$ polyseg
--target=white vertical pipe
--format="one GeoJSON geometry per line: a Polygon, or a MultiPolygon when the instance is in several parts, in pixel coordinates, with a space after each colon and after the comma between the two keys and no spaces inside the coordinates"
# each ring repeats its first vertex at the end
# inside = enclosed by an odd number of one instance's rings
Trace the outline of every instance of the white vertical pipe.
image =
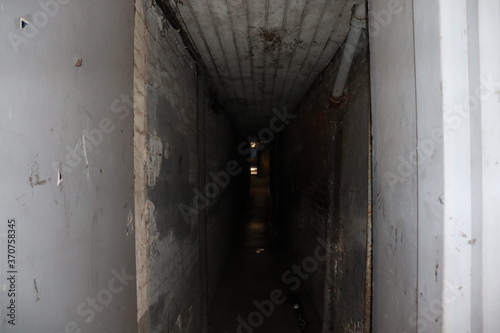
{"type": "Polygon", "coordinates": [[[334,85],[333,94],[332,92],[333,101],[339,103],[343,95],[344,88],[348,77],[353,60],[359,41],[362,31],[366,23],[366,4],[363,2],[357,6],[351,20],[351,27],[345,43],[344,50],[339,71],[334,85]]]}

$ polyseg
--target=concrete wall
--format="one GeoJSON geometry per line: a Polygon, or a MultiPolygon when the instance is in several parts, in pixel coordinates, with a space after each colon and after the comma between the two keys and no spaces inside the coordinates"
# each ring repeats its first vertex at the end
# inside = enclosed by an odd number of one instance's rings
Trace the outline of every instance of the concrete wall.
{"type": "Polygon", "coordinates": [[[211,200],[206,210],[206,223],[208,274],[208,303],[210,304],[215,294],[229,254],[230,245],[236,240],[235,233],[240,222],[241,209],[245,203],[246,193],[248,189],[248,178],[249,168],[247,163],[243,160],[243,156],[238,155],[235,149],[235,135],[224,112],[220,110],[216,110],[211,106],[207,106],[205,120],[205,159],[206,163],[205,178],[205,184],[215,183],[219,185],[221,193],[211,200]],[[236,170],[242,170],[239,175],[227,177],[228,165],[232,160],[237,162],[236,170]]]}
{"type": "MultiPolygon", "coordinates": [[[[496,255],[500,250],[500,244],[497,239],[500,232],[499,222],[500,218],[500,188],[499,184],[500,176],[500,137],[498,129],[500,125],[500,68],[497,60],[500,56],[500,45],[495,37],[500,33],[500,25],[494,14],[500,12],[500,3],[490,0],[477,3],[477,16],[468,15],[471,22],[471,17],[476,17],[473,22],[477,24],[477,30],[480,37],[475,39],[472,33],[470,40],[475,40],[479,42],[479,49],[472,43],[469,49],[473,54],[478,49],[480,62],[477,62],[479,71],[478,77],[483,79],[482,83],[490,81],[488,86],[483,84],[481,88],[483,98],[480,112],[473,108],[474,127],[472,137],[477,138],[481,137],[480,142],[472,141],[472,152],[481,151],[480,163],[473,163],[479,169],[473,169],[474,174],[482,173],[477,189],[481,189],[482,194],[478,195],[474,192],[473,212],[477,211],[476,206],[482,213],[482,222],[479,227],[473,214],[472,222],[473,232],[480,236],[479,244],[473,251],[473,268],[476,272],[473,279],[473,289],[475,296],[471,304],[473,323],[472,330],[483,330],[483,332],[494,332],[500,325],[500,318],[497,314],[496,309],[500,308],[500,287],[498,280],[500,273],[500,266],[496,264],[496,255]]],[[[478,85],[476,80],[471,87],[476,95],[478,85]]]]}
{"type": "Polygon", "coordinates": [[[331,254],[304,282],[305,289],[311,297],[316,311],[324,319],[324,331],[362,331],[365,327],[366,228],[368,219],[369,177],[369,154],[370,90],[367,42],[365,38],[361,43],[359,53],[355,59],[350,78],[348,97],[340,108],[329,101],[338,68],[340,53],[321,74],[298,109],[297,117],[279,139],[277,147],[277,170],[272,172],[278,179],[278,191],[272,191],[279,206],[280,220],[283,230],[288,236],[297,262],[314,255],[314,250],[319,244],[318,238],[330,244],[331,254]]]}
{"type": "Polygon", "coordinates": [[[410,159],[417,148],[415,77],[415,58],[413,44],[413,9],[410,2],[400,2],[401,10],[389,12],[387,1],[370,1],[369,5],[370,15],[370,35],[373,130],[373,205],[374,235],[373,328],[375,332],[413,332],[408,321],[415,312],[417,305],[417,268],[418,252],[417,241],[418,237],[417,220],[417,173],[410,159]],[[387,12],[387,19],[381,23],[377,23],[375,15],[387,12]]]}
{"type": "Polygon", "coordinates": [[[221,179],[221,185],[214,180],[210,173],[227,172],[227,165],[236,149],[236,142],[230,125],[224,113],[211,107],[207,83],[198,73],[195,61],[187,51],[178,32],[169,25],[160,9],[148,1],[136,1],[135,58],[135,117],[136,194],[139,332],[202,332],[206,327],[206,315],[209,299],[214,293],[225,257],[233,218],[238,207],[237,202],[239,198],[235,193],[237,178],[229,177],[228,185],[221,179]]]}
{"type": "Polygon", "coordinates": [[[340,167],[338,175],[338,194],[334,195],[334,200],[339,200],[335,209],[338,215],[334,214],[332,222],[330,239],[334,245],[334,250],[330,259],[328,276],[333,287],[330,302],[330,310],[325,315],[329,320],[330,329],[335,332],[369,332],[369,322],[365,317],[365,302],[370,302],[370,295],[365,295],[366,289],[367,231],[369,215],[370,182],[369,177],[370,107],[370,99],[369,61],[367,41],[361,40],[361,49],[352,66],[348,83],[348,90],[347,101],[341,106],[340,167]]]}
{"type": "MultiPolygon", "coordinates": [[[[273,203],[279,206],[277,213],[276,230],[289,248],[294,263],[300,263],[304,258],[313,256],[314,250],[318,245],[316,238],[319,237],[324,240],[329,210],[328,164],[328,145],[329,131],[328,116],[326,110],[328,106],[328,95],[319,89],[312,92],[300,107],[294,120],[277,138],[277,143],[273,153],[273,158],[277,159],[273,173],[278,180],[278,187],[273,192],[273,203]],[[316,98],[319,93],[324,98],[316,98]]],[[[325,269],[325,262],[320,262],[318,267],[308,279],[301,279],[301,287],[305,287],[312,300],[315,311],[320,315],[323,310],[323,300],[325,269]]]]}
{"type": "Polygon", "coordinates": [[[2,30],[0,64],[2,75],[0,117],[1,190],[0,257],[0,332],[136,332],[136,305],[134,243],[133,155],[132,151],[133,119],[131,97],[133,86],[133,2],[120,0],[100,1],[46,1],[1,2],[0,25],[2,30]],[[15,229],[15,261],[7,274],[7,241],[13,239],[15,229]],[[11,325],[7,303],[16,302],[15,326],[11,325]],[[23,31],[18,27],[21,16],[31,23],[23,31]],[[13,275],[16,283],[5,280],[13,275]],[[8,219],[15,220],[10,229],[8,219]]]}
{"type": "Polygon", "coordinates": [[[258,177],[263,178],[269,178],[270,176],[270,150],[271,149],[267,148],[266,149],[259,153],[258,154],[257,159],[258,177]]]}
{"type": "Polygon", "coordinates": [[[374,232],[374,305],[373,327],[376,332],[494,332],[499,327],[498,317],[492,313],[498,306],[498,271],[490,253],[498,253],[498,242],[491,241],[498,233],[498,204],[498,148],[498,134],[499,74],[498,65],[499,43],[492,38],[500,29],[493,14],[499,11],[498,2],[444,1],[392,2],[374,0],[370,2],[373,112],[374,232]]]}

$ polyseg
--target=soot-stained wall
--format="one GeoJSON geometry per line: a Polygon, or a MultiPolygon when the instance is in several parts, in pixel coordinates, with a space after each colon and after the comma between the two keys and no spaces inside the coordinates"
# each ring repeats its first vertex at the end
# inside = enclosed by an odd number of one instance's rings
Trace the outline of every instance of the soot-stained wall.
{"type": "Polygon", "coordinates": [[[306,258],[314,257],[314,250],[322,242],[328,242],[330,251],[329,259],[319,262],[317,267],[300,283],[310,296],[315,310],[324,319],[324,324],[329,330],[342,331],[358,331],[363,329],[365,319],[366,231],[368,217],[369,179],[369,140],[370,94],[367,42],[363,39],[351,70],[346,97],[341,106],[331,103],[330,97],[339,63],[339,54],[320,75],[296,111],[297,117],[278,139],[273,159],[276,190],[273,191],[275,207],[281,232],[285,237],[297,264],[304,263],[306,258]]]}
{"type": "Polygon", "coordinates": [[[214,294],[218,279],[224,263],[238,201],[237,191],[239,163],[228,170],[228,162],[237,159],[235,155],[237,143],[231,126],[224,112],[212,106],[213,97],[209,92],[208,83],[199,73],[195,60],[188,52],[178,31],[172,28],[161,10],[149,1],[136,1],[135,103],[135,134],[137,231],[138,293],[139,328],[141,332],[199,332],[203,331],[209,298],[214,294]]]}

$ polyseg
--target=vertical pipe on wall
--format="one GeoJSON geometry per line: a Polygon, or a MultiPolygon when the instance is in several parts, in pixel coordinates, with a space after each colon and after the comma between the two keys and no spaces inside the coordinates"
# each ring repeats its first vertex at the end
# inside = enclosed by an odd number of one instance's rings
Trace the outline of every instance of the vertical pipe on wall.
{"type": "Polygon", "coordinates": [[[357,5],[351,20],[351,27],[345,43],[342,59],[334,86],[333,92],[332,94],[333,102],[340,103],[344,94],[344,90],[356,51],[362,31],[366,23],[366,3],[363,2],[357,5]]]}

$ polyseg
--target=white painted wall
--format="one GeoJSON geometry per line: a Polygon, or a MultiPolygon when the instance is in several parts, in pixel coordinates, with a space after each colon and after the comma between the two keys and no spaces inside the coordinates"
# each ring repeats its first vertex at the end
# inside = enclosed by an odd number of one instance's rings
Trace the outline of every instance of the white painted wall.
{"type": "Polygon", "coordinates": [[[500,44],[497,37],[500,32],[498,17],[500,6],[497,1],[462,1],[452,2],[440,1],[441,60],[442,68],[441,72],[444,128],[444,226],[443,257],[444,266],[443,307],[443,332],[497,332],[500,325],[498,313],[500,306],[499,269],[495,259],[500,247],[497,240],[500,229],[498,205],[500,201],[500,154],[498,149],[500,141],[499,131],[500,121],[500,66],[498,62],[500,51],[500,44]]]}
{"type": "Polygon", "coordinates": [[[445,295],[447,302],[443,304],[443,332],[471,332],[471,328],[472,272],[471,262],[473,236],[472,231],[472,217],[471,196],[472,192],[471,165],[471,131],[469,114],[471,109],[467,102],[470,90],[471,78],[469,74],[469,61],[467,32],[467,13],[466,0],[449,3],[442,0],[439,4],[440,14],[439,21],[441,60],[442,102],[441,111],[443,115],[444,165],[443,227],[443,276],[444,282],[450,285],[451,295],[445,295]]]}
{"type": "Polygon", "coordinates": [[[0,86],[0,175],[1,179],[0,204],[0,332],[136,332],[136,303],[133,216],[133,169],[131,96],[133,84],[133,1],[113,0],[102,1],[56,0],[36,1],[3,1],[0,5],[0,71],[2,79],[0,86]],[[9,218],[16,218],[16,326],[5,321],[9,287],[6,280],[7,222],[9,218]],[[32,23],[22,31],[19,27],[20,16],[32,23]],[[81,57],[81,67],[74,66],[81,57]]]}
{"type": "Polygon", "coordinates": [[[443,245],[443,205],[445,201],[443,186],[443,141],[442,137],[443,115],[440,111],[442,105],[441,88],[441,53],[439,49],[440,37],[439,32],[439,4],[435,1],[425,1],[413,2],[414,15],[416,90],[418,153],[418,204],[418,304],[411,321],[408,331],[435,332],[440,332],[442,324],[441,312],[443,275],[442,249],[443,245]]]}
{"type": "Polygon", "coordinates": [[[374,332],[496,332],[500,326],[498,311],[500,304],[499,269],[495,259],[499,250],[500,153],[499,149],[500,105],[500,45],[498,41],[500,4],[493,0],[481,2],[465,0],[455,1],[387,1],[372,0],[370,4],[370,24],[378,24],[381,28],[371,30],[374,161],[374,332]],[[396,246],[395,232],[400,227],[414,237],[409,246],[404,237],[404,250],[396,246]],[[400,3],[404,8],[400,14],[390,12],[391,3],[400,3]],[[405,161],[414,160],[412,172],[405,172],[405,161]],[[391,175],[392,187],[383,180],[391,175]],[[401,225],[395,223],[402,216],[401,225]]]}
{"type": "Polygon", "coordinates": [[[479,1],[480,63],[480,69],[481,77],[492,83],[489,87],[481,86],[481,95],[486,97],[481,104],[481,124],[482,152],[481,161],[483,178],[482,187],[482,209],[483,213],[482,228],[482,243],[477,244],[481,247],[483,258],[482,267],[476,277],[482,280],[482,288],[481,292],[483,316],[480,320],[483,326],[483,332],[496,332],[500,326],[500,317],[497,312],[500,307],[500,265],[498,265],[498,254],[500,250],[500,243],[497,238],[500,233],[500,132],[500,61],[500,44],[498,38],[500,34],[500,22],[498,18],[500,14],[500,2],[493,0],[479,1]]]}
{"type": "Polygon", "coordinates": [[[405,1],[390,9],[387,1],[369,1],[369,12],[373,132],[373,214],[374,239],[373,248],[374,253],[373,318],[373,332],[415,332],[409,330],[411,317],[416,313],[417,297],[418,226],[417,221],[417,171],[410,159],[416,150],[417,135],[416,118],[415,70],[413,42],[413,10],[411,4],[405,1]]]}

